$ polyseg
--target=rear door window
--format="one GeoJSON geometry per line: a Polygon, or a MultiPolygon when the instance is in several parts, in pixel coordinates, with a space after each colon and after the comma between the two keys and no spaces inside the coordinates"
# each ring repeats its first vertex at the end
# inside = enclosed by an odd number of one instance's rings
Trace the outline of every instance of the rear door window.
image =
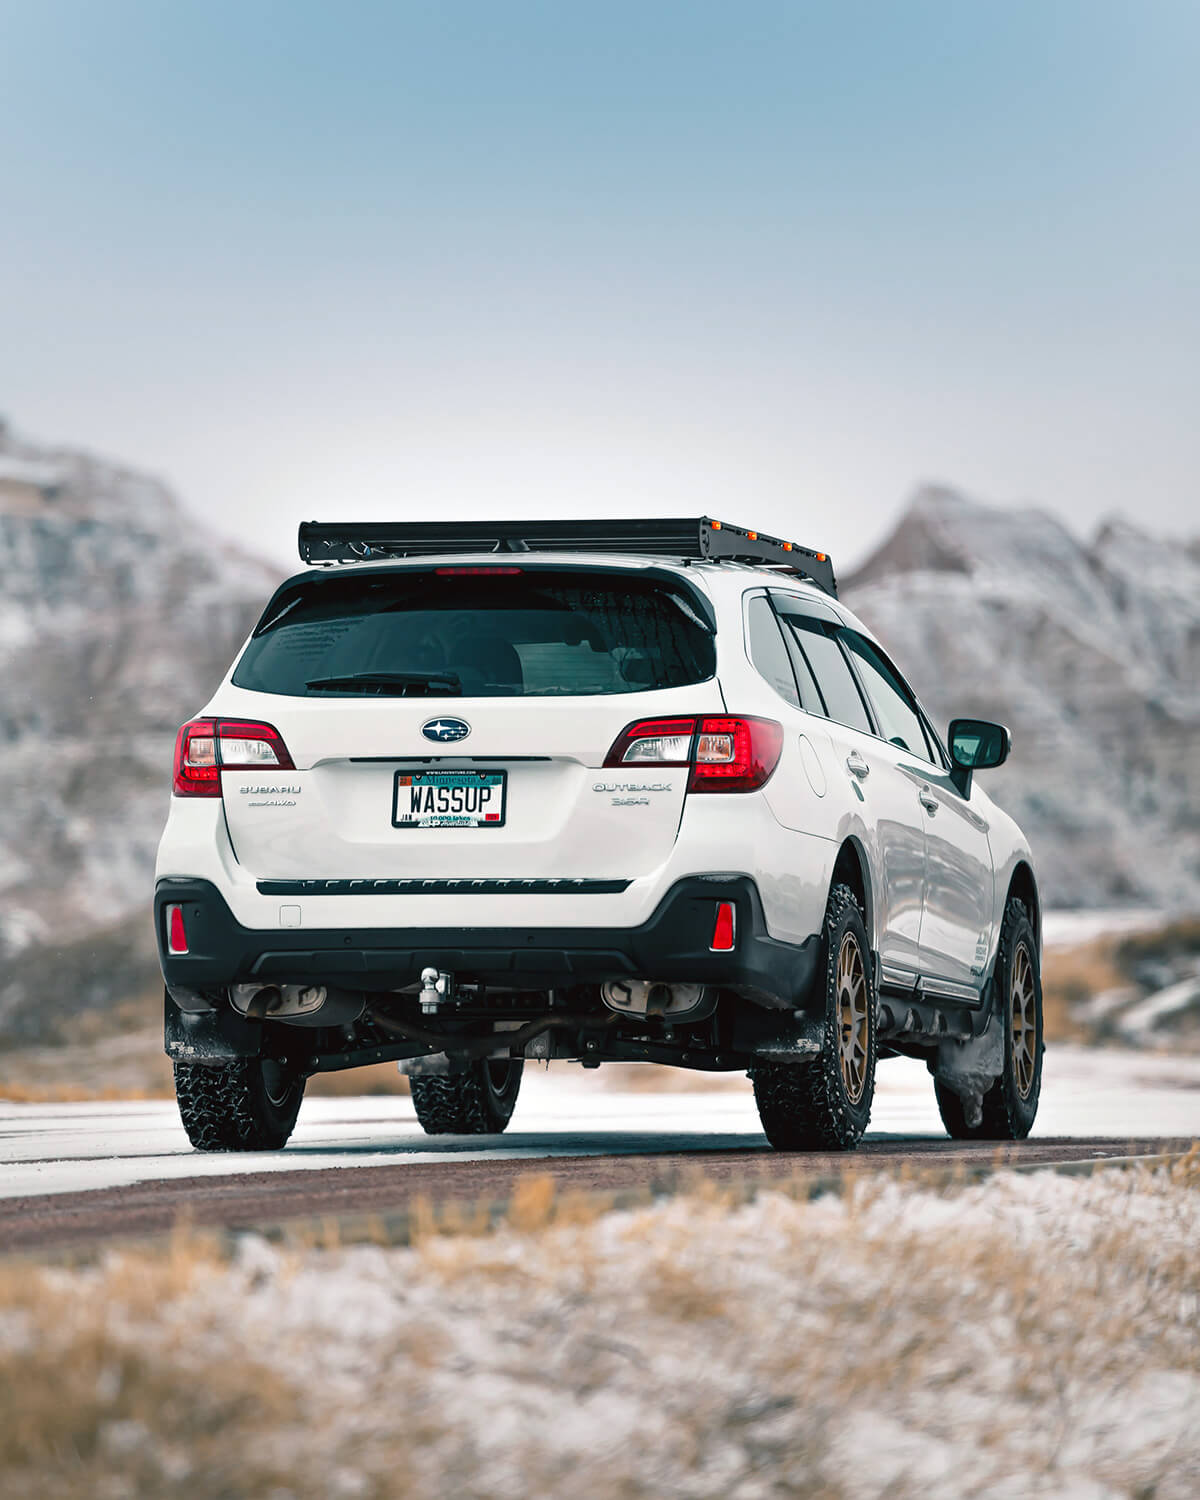
{"type": "Polygon", "coordinates": [[[821,696],[827,716],[835,722],[869,733],[874,733],[870,717],[848,662],[832,633],[833,628],[819,620],[789,611],[782,615],[787,641],[797,661],[797,670],[806,672],[813,678],[821,696]]]}
{"type": "Polygon", "coordinates": [[[643,578],[594,572],[508,569],[481,574],[403,571],[300,580],[273,599],[233,674],[233,684],[250,690],[296,696],[576,696],[625,693],[692,685],[715,675],[715,650],[711,631],[686,589],[643,578]]]}

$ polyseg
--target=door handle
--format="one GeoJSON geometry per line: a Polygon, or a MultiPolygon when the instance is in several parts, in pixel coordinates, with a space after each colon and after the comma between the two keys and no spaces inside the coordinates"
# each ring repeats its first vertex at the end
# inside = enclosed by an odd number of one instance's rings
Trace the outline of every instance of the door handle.
{"type": "Polygon", "coordinates": [[[924,809],[932,816],[938,811],[940,804],[936,797],[926,788],[922,788],[919,793],[919,800],[924,809]]]}
{"type": "Polygon", "coordinates": [[[860,780],[864,779],[870,774],[870,767],[856,750],[847,757],[846,765],[851,774],[860,780]]]}

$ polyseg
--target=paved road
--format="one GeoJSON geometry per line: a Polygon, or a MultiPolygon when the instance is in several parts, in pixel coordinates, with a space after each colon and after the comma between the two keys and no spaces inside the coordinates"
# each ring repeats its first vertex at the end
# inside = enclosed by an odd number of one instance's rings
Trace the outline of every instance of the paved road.
{"type": "MultiPolygon", "coordinates": [[[[570,1185],[626,1188],[666,1179],[688,1166],[720,1179],[796,1171],[797,1157],[780,1158],[767,1151],[745,1079],[731,1079],[696,1092],[661,1094],[614,1092],[600,1075],[559,1067],[549,1074],[529,1072],[510,1132],[491,1145],[469,1138],[425,1138],[406,1098],[393,1097],[306,1100],[292,1143],[282,1153],[208,1156],[191,1152],[171,1102],[0,1106],[0,1248],[167,1227],[184,1207],[200,1222],[231,1225],[326,1211],[390,1211],[420,1192],[436,1198],[498,1196],[517,1173],[549,1166],[570,1185]]],[[[1200,1061],[1063,1049],[1051,1052],[1036,1136],[1017,1151],[1025,1162],[1125,1153],[1136,1140],[1143,1151],[1200,1137],[1200,1061]]],[[[882,1065],[871,1132],[855,1159],[866,1166],[917,1160],[931,1165],[992,1159],[994,1148],[965,1148],[947,1139],[938,1120],[929,1078],[921,1065],[895,1059],[882,1065]]],[[[804,1169],[828,1172],[835,1162],[814,1157],[804,1169]]]]}
{"type": "Polygon", "coordinates": [[[999,1150],[994,1145],[966,1146],[941,1139],[874,1136],[851,1157],[825,1154],[784,1155],[739,1142],[677,1152],[656,1146],[634,1152],[555,1155],[535,1162],[514,1153],[487,1160],[449,1148],[441,1161],[407,1158],[400,1164],[299,1171],[264,1171],[140,1182],[128,1187],[0,1199],[0,1252],[79,1248],[93,1243],[168,1232],[183,1218],[194,1228],[233,1230],[262,1229],[289,1224],[321,1235],[332,1218],[342,1226],[371,1218],[375,1224],[342,1228],[339,1237],[356,1237],[380,1226],[394,1240],[397,1219],[408,1232],[408,1215],[419,1198],[437,1205],[440,1213],[451,1203],[486,1212],[507,1201],[519,1177],[532,1171],[554,1177],[557,1191],[637,1196],[671,1190],[699,1177],[735,1188],[783,1179],[812,1182],[835,1177],[846,1169],[989,1170],[1001,1164],[1023,1167],[1092,1161],[1186,1150],[1188,1139],[1053,1138],[1025,1142],[999,1150]]]}

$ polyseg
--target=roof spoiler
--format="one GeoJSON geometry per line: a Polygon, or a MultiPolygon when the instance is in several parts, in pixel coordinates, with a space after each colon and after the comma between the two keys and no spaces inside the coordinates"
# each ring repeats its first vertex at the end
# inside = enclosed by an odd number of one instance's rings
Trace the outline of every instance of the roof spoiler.
{"type": "Polygon", "coordinates": [[[630,554],[699,561],[733,561],[768,566],[808,578],[831,596],[837,596],[836,576],[829,556],[765,534],[706,518],[610,520],[333,523],[303,522],[299,526],[298,548],[303,562],[314,565],[481,552],[513,553],[557,551],[630,554]]]}

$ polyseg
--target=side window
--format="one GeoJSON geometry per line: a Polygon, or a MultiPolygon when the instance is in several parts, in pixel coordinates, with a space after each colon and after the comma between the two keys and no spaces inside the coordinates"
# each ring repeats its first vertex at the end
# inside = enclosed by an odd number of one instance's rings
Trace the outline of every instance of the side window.
{"type": "Polygon", "coordinates": [[[927,760],[935,760],[926,738],[919,712],[906,685],[896,672],[871,642],[857,632],[846,629],[840,632],[841,639],[852,655],[875,713],[881,737],[902,749],[927,760]]]}
{"type": "Polygon", "coordinates": [[[873,730],[866,708],[848,663],[837,642],[820,621],[790,613],[782,616],[799,675],[802,663],[804,672],[814,679],[823,700],[827,716],[834,721],[870,734],[873,730]]]}
{"type": "Polygon", "coordinates": [[[781,630],[785,639],[785,646],[799,687],[802,705],[809,712],[823,716],[828,716],[826,707],[808,661],[796,644],[788,625],[786,614],[781,612],[777,628],[781,630]]]}
{"type": "Polygon", "coordinates": [[[757,671],[774,690],[791,705],[801,707],[801,699],[787,649],[772,607],[764,594],[751,599],[747,607],[748,640],[750,658],[757,671]]]}
{"type": "Polygon", "coordinates": [[[920,714],[926,738],[932,752],[931,758],[935,764],[940,766],[943,771],[947,771],[951,769],[949,758],[939,736],[925,712],[921,709],[920,714]]]}

